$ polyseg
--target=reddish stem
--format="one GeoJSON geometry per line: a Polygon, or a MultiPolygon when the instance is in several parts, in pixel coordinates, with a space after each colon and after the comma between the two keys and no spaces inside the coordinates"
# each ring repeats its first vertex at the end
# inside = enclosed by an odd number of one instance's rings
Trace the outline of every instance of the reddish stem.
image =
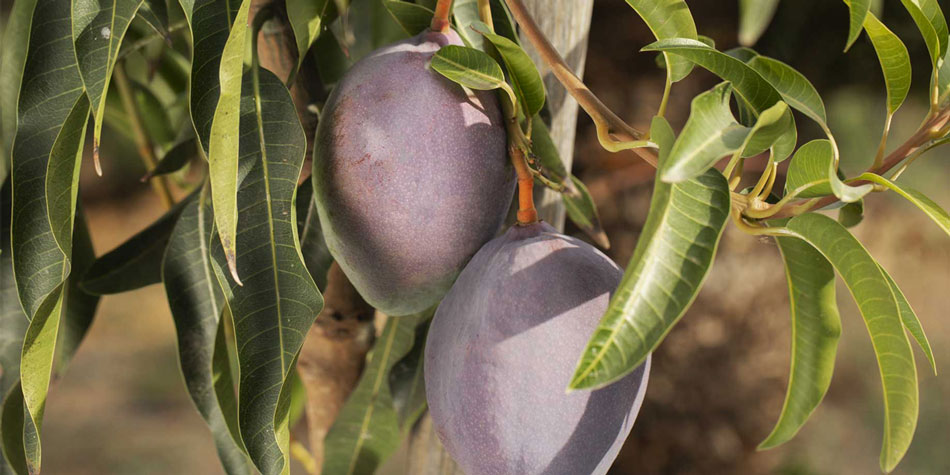
{"type": "Polygon", "coordinates": [[[452,2],[452,0],[438,0],[434,16],[431,23],[430,28],[432,31],[441,32],[446,32],[449,28],[450,24],[449,19],[452,2]]]}
{"type": "Polygon", "coordinates": [[[519,208],[517,214],[517,220],[519,225],[527,225],[539,222],[538,213],[535,207],[533,195],[534,178],[528,166],[523,151],[517,147],[511,147],[510,152],[510,156],[516,172],[518,180],[518,190],[519,208]]]}

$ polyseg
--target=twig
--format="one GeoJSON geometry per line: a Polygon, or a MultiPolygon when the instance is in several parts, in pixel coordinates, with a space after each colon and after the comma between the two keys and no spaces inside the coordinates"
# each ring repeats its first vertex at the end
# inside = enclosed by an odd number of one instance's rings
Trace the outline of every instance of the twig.
{"type": "MultiPolygon", "coordinates": [[[[139,154],[147,170],[153,170],[157,162],[151,142],[143,126],[131,87],[130,82],[124,70],[123,62],[117,62],[114,69],[114,79],[125,110],[127,114],[139,154]]],[[[174,200],[171,194],[168,183],[164,176],[154,176],[149,181],[152,187],[161,200],[166,209],[172,208],[174,200]]]]}

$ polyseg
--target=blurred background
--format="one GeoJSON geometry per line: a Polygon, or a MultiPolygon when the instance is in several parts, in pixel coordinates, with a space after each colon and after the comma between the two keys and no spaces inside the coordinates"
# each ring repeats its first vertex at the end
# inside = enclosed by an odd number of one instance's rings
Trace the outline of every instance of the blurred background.
{"type": "MultiPolygon", "coordinates": [[[[832,386],[822,405],[794,441],[765,453],[754,450],[775,424],[784,398],[789,362],[790,331],[787,288],[779,254],[771,241],[754,238],[727,227],[721,250],[701,296],[656,352],[645,404],[612,473],[675,474],[862,474],[877,473],[883,421],[879,374],[864,324],[845,287],[838,287],[844,328],[832,386]]],[[[50,474],[212,474],[221,472],[209,433],[190,401],[179,373],[174,330],[162,287],[154,286],[142,290],[104,298],[93,326],[66,376],[52,385],[44,425],[44,472],[50,474]]],[[[864,37],[844,55],[847,10],[842,3],[825,0],[786,0],[756,49],[793,65],[809,77],[822,94],[843,153],[843,168],[851,173],[865,169],[872,161],[885,115],[883,82],[873,49],[864,37]]],[[[918,210],[892,194],[876,194],[867,200],[866,219],[854,232],[895,278],[916,310],[933,345],[938,368],[950,368],[950,240],[918,210]]],[[[597,0],[594,7],[585,81],[612,109],[643,131],[661,100],[663,76],[652,55],[637,52],[654,38],[624,0],[597,0]]],[[[607,253],[623,266],[630,258],[647,212],[654,171],[630,153],[610,154],[599,148],[591,121],[580,114],[574,169],[592,191],[613,246],[607,253]]],[[[163,208],[148,186],[137,180],[144,172],[131,141],[117,138],[101,145],[107,179],[95,178],[88,160],[83,168],[82,195],[96,249],[100,254],[116,246],[161,215],[163,208]]],[[[933,375],[917,351],[921,391],[921,416],[914,442],[895,474],[950,474],[950,377],[933,375]]],[[[916,128],[925,113],[929,65],[922,39],[899,1],[886,0],[881,18],[905,41],[916,65],[913,93],[895,119],[891,143],[895,147],[916,128]]],[[[720,50],[736,46],[737,0],[688,0],[701,33],[714,38],[720,50]]],[[[950,147],[923,156],[902,179],[950,209],[950,147]]],[[[700,69],[674,87],[669,116],[677,129],[685,122],[691,97],[718,82],[700,69]]],[[[820,136],[808,121],[799,119],[800,143],[820,136]]],[[[105,131],[103,137],[122,137],[114,131],[105,131]]],[[[568,233],[581,235],[569,225],[568,233]]]]}

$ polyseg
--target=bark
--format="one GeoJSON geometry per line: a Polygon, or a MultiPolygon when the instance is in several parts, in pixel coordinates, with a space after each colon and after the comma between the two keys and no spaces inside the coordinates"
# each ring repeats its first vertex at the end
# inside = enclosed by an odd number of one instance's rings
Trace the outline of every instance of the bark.
{"type": "MultiPolygon", "coordinates": [[[[523,0],[544,33],[579,77],[583,77],[593,0],[523,0]]],[[[547,105],[551,113],[551,134],[568,171],[572,164],[578,106],[543,63],[528,41],[524,38],[522,43],[542,74],[548,94],[547,105]]],[[[415,475],[463,475],[443,448],[433,429],[431,419],[427,412],[414,428],[410,437],[407,473],[415,475]]],[[[543,187],[536,187],[536,204],[541,219],[562,230],[564,225],[565,211],[559,194],[543,187]]]]}

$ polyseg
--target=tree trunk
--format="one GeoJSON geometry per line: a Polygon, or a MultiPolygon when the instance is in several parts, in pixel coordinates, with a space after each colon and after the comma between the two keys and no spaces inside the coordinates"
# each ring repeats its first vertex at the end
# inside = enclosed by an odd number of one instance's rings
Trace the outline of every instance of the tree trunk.
{"type": "MultiPolygon", "coordinates": [[[[523,0],[543,32],[579,77],[583,77],[593,0],[523,0]]],[[[527,39],[522,40],[523,45],[538,67],[544,80],[547,91],[547,104],[551,114],[550,132],[565,165],[569,171],[572,164],[578,106],[545,65],[527,39]]],[[[443,449],[433,429],[430,416],[426,413],[416,426],[410,436],[407,473],[415,475],[462,475],[462,471],[457,468],[451,458],[443,449]]],[[[565,211],[559,194],[546,188],[537,187],[536,203],[541,219],[560,230],[564,229],[565,211]]]]}

